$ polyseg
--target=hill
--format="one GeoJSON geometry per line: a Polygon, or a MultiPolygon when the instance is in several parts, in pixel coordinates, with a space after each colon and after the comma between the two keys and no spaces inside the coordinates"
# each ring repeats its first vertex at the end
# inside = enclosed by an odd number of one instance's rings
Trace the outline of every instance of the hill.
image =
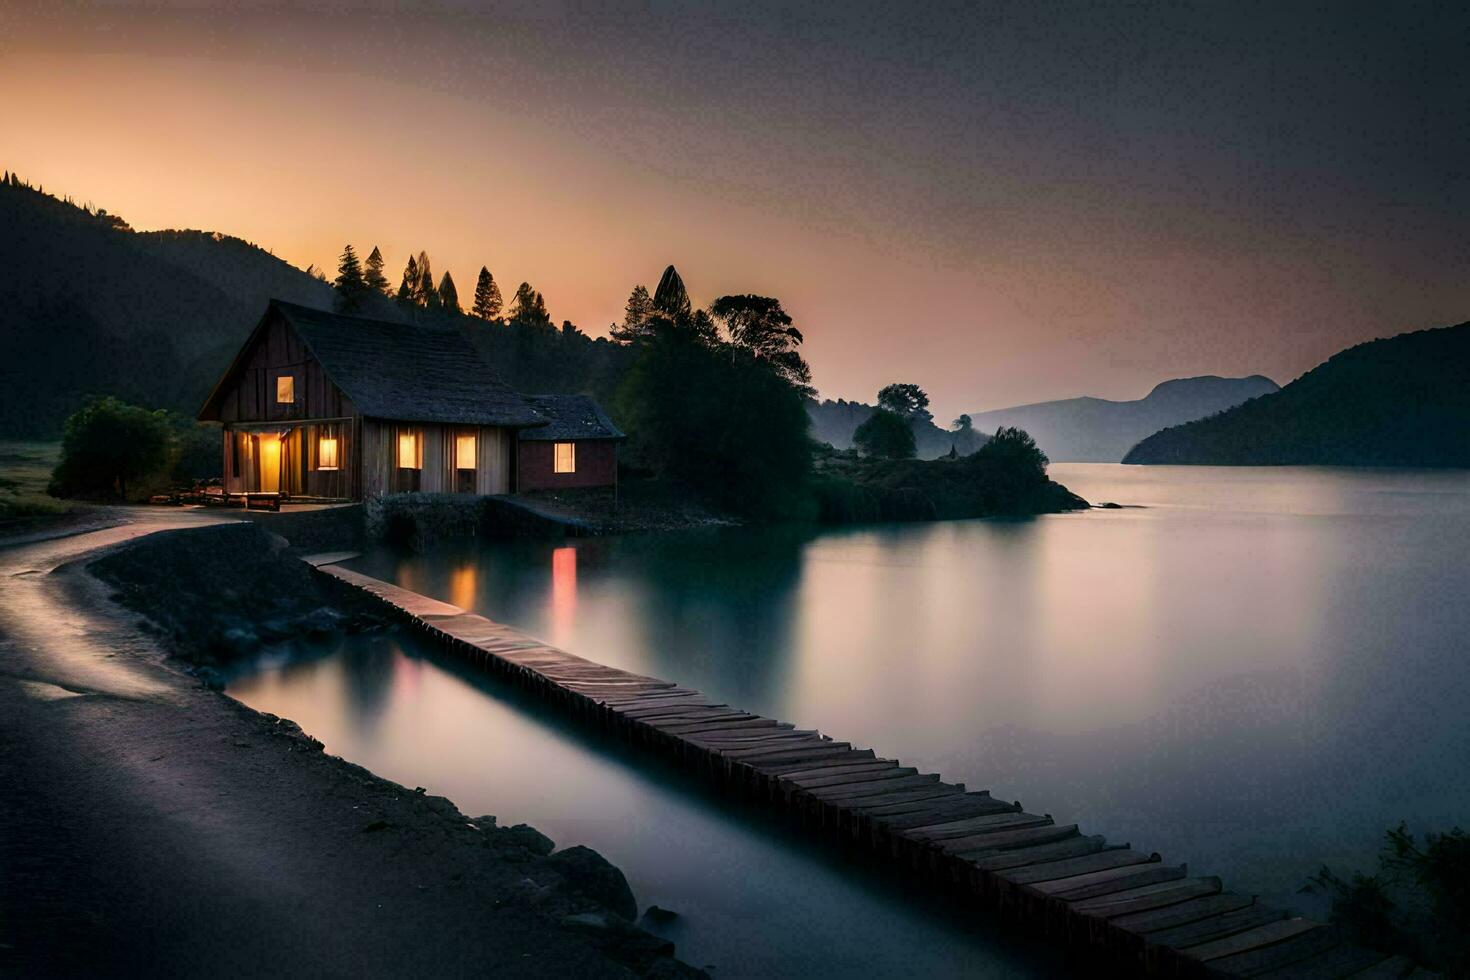
{"type": "Polygon", "coordinates": [[[1256,397],[1280,390],[1276,384],[1266,377],[1258,375],[1240,378],[1206,376],[1166,381],[1158,385],[1144,398],[1127,402],[1085,397],[1030,404],[972,414],[974,427],[986,433],[1003,426],[1016,426],[1030,433],[1052,461],[1117,462],[1141,439],[1164,428],[1212,415],[1256,397]]]}
{"type": "Polygon", "coordinates": [[[1415,332],[1361,344],[1338,354],[1278,391],[1211,417],[1160,431],[1138,443],[1124,458],[1125,463],[1229,465],[1311,465],[1470,467],[1470,322],[1456,326],[1415,332]]]}
{"type": "Polygon", "coordinates": [[[254,325],[271,295],[325,308],[331,303],[331,287],[259,248],[236,238],[200,232],[136,233],[118,216],[55,198],[16,180],[0,184],[0,297],[0,334],[6,341],[6,357],[0,361],[0,435],[24,438],[54,438],[65,416],[88,394],[112,394],[130,401],[193,414],[222,368],[254,325]]]}
{"type": "MultiPolygon", "coordinates": [[[[875,411],[875,406],[863,402],[840,400],[807,401],[807,412],[812,424],[811,435],[817,442],[831,445],[834,449],[843,450],[851,448],[854,431],[875,411]]],[[[974,429],[966,432],[942,429],[930,419],[916,419],[912,426],[915,437],[917,458],[933,459],[948,454],[952,447],[962,456],[971,454],[985,444],[988,436],[974,429]]]]}

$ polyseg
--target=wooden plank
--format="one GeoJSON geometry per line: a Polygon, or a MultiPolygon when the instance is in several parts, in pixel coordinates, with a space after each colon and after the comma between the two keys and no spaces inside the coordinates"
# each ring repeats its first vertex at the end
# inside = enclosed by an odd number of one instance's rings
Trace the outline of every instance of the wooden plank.
{"type": "Polygon", "coordinates": [[[1194,898],[1217,893],[1222,890],[1220,879],[1214,875],[1155,884],[1072,903],[1070,909],[1074,914],[1110,918],[1175,904],[1194,898]]]}
{"type": "Polygon", "coordinates": [[[745,763],[765,775],[779,776],[795,771],[808,771],[821,766],[830,766],[834,767],[871,762],[876,758],[872,750],[856,750],[850,749],[844,752],[835,753],[808,758],[773,760],[745,763]]]}
{"type": "Polygon", "coordinates": [[[830,742],[823,740],[815,740],[808,746],[796,746],[779,750],[765,749],[743,749],[722,753],[723,757],[757,766],[764,762],[776,763],[801,761],[833,756],[846,757],[848,753],[856,753],[866,751],[871,759],[871,750],[855,750],[846,742],[830,742]]]}
{"type": "Polygon", "coordinates": [[[1191,957],[1204,961],[1233,956],[1263,946],[1280,942],[1298,935],[1321,927],[1319,923],[1299,917],[1292,917],[1254,927],[1230,936],[1182,948],[1184,952],[1191,957]]]}
{"type": "Polygon", "coordinates": [[[1069,878],[1087,873],[1156,862],[1162,860],[1157,853],[1148,854],[1135,851],[1130,848],[1118,848],[1063,860],[1049,862],[1001,871],[998,876],[1015,884],[1032,884],[1069,878]]]}
{"type": "Polygon", "coordinates": [[[915,774],[905,776],[867,781],[859,783],[810,788],[804,788],[803,792],[808,795],[839,806],[847,800],[894,793],[928,787],[939,782],[938,774],[915,774]]]}
{"type": "Polygon", "coordinates": [[[725,734],[682,735],[680,740],[692,744],[723,749],[749,747],[793,741],[805,741],[818,735],[814,730],[757,729],[725,734]]]}
{"type": "Polygon", "coordinates": [[[1177,948],[1183,948],[1243,932],[1265,924],[1285,919],[1287,915],[1284,910],[1256,903],[1234,910],[1220,913],[1181,925],[1162,928],[1148,933],[1145,938],[1149,944],[1177,948]]]}
{"type": "MultiPolygon", "coordinates": [[[[1149,934],[1246,908],[1254,904],[1254,897],[1224,892],[1161,909],[1157,909],[1112,919],[1112,926],[1140,934],[1149,934]]],[[[1152,936],[1147,936],[1149,942],[1153,941],[1152,936]]]]}
{"type": "Polygon", "coordinates": [[[892,760],[879,761],[867,766],[861,765],[846,767],[839,767],[853,770],[829,775],[813,774],[798,774],[783,777],[783,781],[788,782],[801,789],[813,789],[831,786],[865,782],[870,780],[896,778],[916,774],[917,770],[912,767],[902,767],[892,760]]]}
{"type": "Polygon", "coordinates": [[[1107,847],[1104,836],[1099,835],[1076,837],[1061,841],[984,855],[969,856],[964,860],[979,870],[995,872],[1010,868],[1022,867],[1042,862],[1047,862],[1105,851],[1107,847]]]}
{"type": "Polygon", "coordinates": [[[1004,831],[937,842],[939,847],[945,851],[967,857],[1067,839],[1078,834],[1077,824],[1069,824],[1060,826],[1050,825],[1014,831],[1004,831]]]}
{"type": "Polygon", "coordinates": [[[868,817],[889,831],[897,833],[914,827],[924,826],[967,817],[1004,812],[1016,812],[1017,808],[1013,804],[990,797],[987,793],[970,791],[959,797],[951,797],[935,800],[932,804],[897,812],[868,811],[868,817]]]}
{"type": "MultiPolygon", "coordinates": [[[[1343,938],[1341,931],[1336,928],[1307,920],[1311,927],[1291,937],[1232,955],[1212,958],[1206,961],[1212,971],[1229,975],[1254,975],[1306,960],[1341,945],[1343,938]]],[[[1241,937],[1230,937],[1217,942],[1228,943],[1241,937]]],[[[1192,955],[1192,951],[1186,950],[1184,955],[1192,955]]]]}
{"type": "Polygon", "coordinates": [[[884,809],[891,806],[922,802],[938,797],[963,794],[963,787],[941,783],[932,783],[929,788],[917,789],[874,796],[843,800],[841,806],[845,809],[853,811],[862,811],[872,809],[884,809]]]}
{"type": "Polygon", "coordinates": [[[1337,980],[1341,978],[1360,976],[1362,972],[1386,961],[1387,954],[1344,943],[1326,951],[1280,968],[1256,975],[1271,980],[1337,980]]]}
{"type": "Polygon", "coordinates": [[[1034,891],[1072,902],[1108,895],[1147,885],[1184,879],[1187,875],[1187,868],[1182,865],[1174,866],[1154,862],[1099,871],[1060,880],[1040,882],[1027,886],[1034,891]]]}
{"type": "Polygon", "coordinates": [[[793,725],[755,716],[746,715],[742,717],[737,713],[735,717],[721,720],[692,721],[674,724],[660,724],[660,729],[671,734],[690,735],[712,732],[747,731],[778,728],[783,729],[793,729],[793,725]]]}
{"type": "Polygon", "coordinates": [[[996,830],[1012,830],[1032,826],[1045,826],[1054,822],[1050,816],[1032,814],[1016,811],[985,814],[902,831],[900,836],[919,841],[934,841],[964,837],[996,830]]]}
{"type": "Polygon", "coordinates": [[[862,770],[866,767],[885,766],[898,766],[897,760],[872,758],[864,758],[856,761],[845,761],[838,759],[826,759],[811,763],[796,763],[774,767],[762,767],[763,771],[784,779],[820,774],[827,774],[831,775],[862,770]]]}

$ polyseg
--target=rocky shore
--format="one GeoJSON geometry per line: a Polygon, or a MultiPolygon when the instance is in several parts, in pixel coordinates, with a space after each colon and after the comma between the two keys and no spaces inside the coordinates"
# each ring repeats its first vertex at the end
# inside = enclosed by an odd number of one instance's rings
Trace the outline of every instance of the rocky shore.
{"type": "Polygon", "coordinates": [[[10,798],[0,821],[0,973],[30,976],[70,975],[197,974],[230,962],[260,974],[362,977],[434,973],[522,976],[698,976],[673,957],[672,945],[635,927],[637,904],[621,872],[586,847],[562,848],[528,826],[461,814],[451,801],[393,783],[331,755],[291,721],[261,714],[206,686],[179,665],[217,662],[251,645],[244,636],[370,625],[350,606],[302,580],[284,542],[252,523],[150,535],[97,554],[124,533],[104,532],[0,552],[0,775],[10,798]]]}

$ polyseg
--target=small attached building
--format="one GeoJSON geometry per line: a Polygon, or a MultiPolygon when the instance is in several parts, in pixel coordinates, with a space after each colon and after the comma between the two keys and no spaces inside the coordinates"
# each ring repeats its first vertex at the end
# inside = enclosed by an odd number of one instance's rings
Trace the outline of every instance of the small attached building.
{"type": "Polygon", "coordinates": [[[517,491],[617,486],[617,445],[627,438],[611,421],[591,397],[584,395],[540,395],[527,397],[539,414],[548,421],[544,426],[519,430],[518,437],[517,491]]]}
{"type": "Polygon", "coordinates": [[[504,494],[517,488],[518,433],[547,423],[529,400],[503,383],[459,331],[342,316],[274,300],[200,411],[199,420],[221,422],[224,429],[224,485],[227,493],[277,493],[290,498],[353,500],[406,491],[504,494]]]}

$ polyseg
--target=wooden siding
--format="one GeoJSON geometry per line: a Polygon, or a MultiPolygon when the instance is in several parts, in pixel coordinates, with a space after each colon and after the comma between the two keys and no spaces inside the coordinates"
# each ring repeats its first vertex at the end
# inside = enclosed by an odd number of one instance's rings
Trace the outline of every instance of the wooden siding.
{"type": "Polygon", "coordinates": [[[459,483],[454,463],[455,438],[460,434],[474,434],[476,438],[476,468],[471,492],[478,494],[503,494],[512,491],[510,481],[512,433],[501,427],[401,423],[365,418],[362,423],[362,496],[369,497],[411,490],[440,493],[456,492],[459,483]],[[418,456],[421,466],[416,475],[401,472],[397,464],[399,433],[412,430],[419,437],[418,456]]]}
{"type": "Polygon", "coordinates": [[[356,410],[350,401],[329,379],[298,336],[280,318],[267,323],[256,337],[246,360],[221,393],[219,415],[222,422],[298,421],[312,419],[339,419],[356,415],[356,410]],[[292,376],[296,399],[288,405],[276,402],[276,379],[284,375],[292,376]]]}
{"type": "Polygon", "coordinates": [[[525,440],[518,443],[518,458],[517,491],[586,487],[609,486],[616,485],[616,442],[609,440],[575,440],[575,471],[571,473],[554,473],[554,441],[525,440]]]}

